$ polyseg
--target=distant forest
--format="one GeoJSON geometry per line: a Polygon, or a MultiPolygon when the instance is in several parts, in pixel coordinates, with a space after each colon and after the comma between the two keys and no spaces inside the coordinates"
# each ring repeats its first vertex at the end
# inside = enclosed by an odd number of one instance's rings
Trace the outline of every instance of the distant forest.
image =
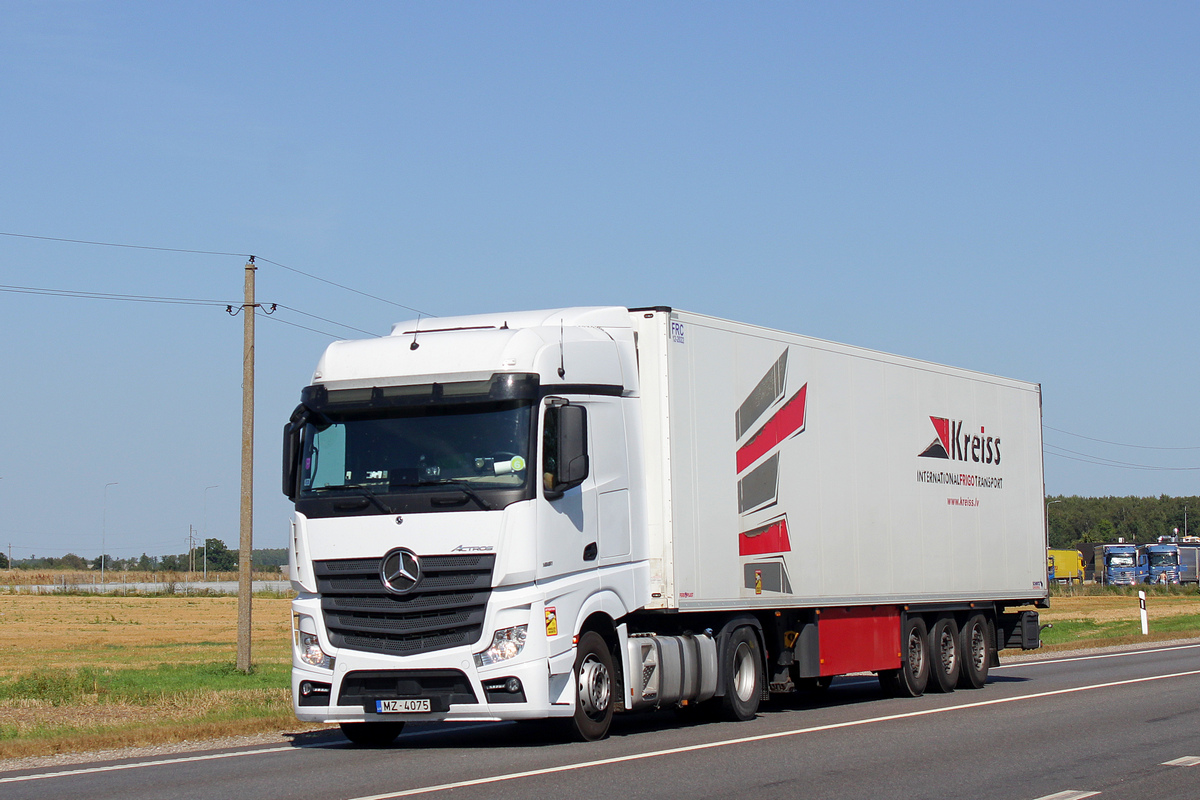
{"type": "MultiPolygon", "coordinates": [[[[231,572],[237,569],[238,550],[230,550],[222,540],[210,538],[206,541],[207,547],[201,544],[189,552],[162,556],[151,556],[143,553],[140,557],[122,558],[109,555],[104,557],[104,567],[111,571],[138,571],[142,572],[169,571],[184,572],[189,571],[204,572],[206,556],[208,572],[231,572]]],[[[45,570],[61,569],[74,570],[101,569],[101,557],[86,559],[73,553],[68,553],[62,556],[33,556],[23,559],[14,558],[12,566],[18,569],[45,570]]],[[[256,572],[280,572],[280,567],[287,564],[288,557],[286,548],[252,549],[252,565],[256,572]]],[[[9,564],[6,556],[0,552],[0,569],[8,568],[9,564]]]]}
{"type": "Polygon", "coordinates": [[[1103,497],[1095,498],[1059,495],[1046,498],[1050,548],[1088,549],[1079,545],[1095,543],[1112,543],[1123,537],[1126,542],[1144,543],[1157,541],[1159,537],[1174,535],[1176,528],[1179,536],[1200,534],[1200,520],[1194,519],[1200,511],[1200,497],[1103,497]]]}

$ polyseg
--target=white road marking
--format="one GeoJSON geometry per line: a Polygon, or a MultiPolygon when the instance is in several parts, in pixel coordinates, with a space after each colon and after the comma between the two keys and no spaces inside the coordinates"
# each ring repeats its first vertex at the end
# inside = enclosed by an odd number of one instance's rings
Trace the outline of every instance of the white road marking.
{"type": "MultiPolygon", "coordinates": [[[[1168,679],[1200,675],[1200,669],[1183,672],[1070,688],[944,707],[844,722],[681,747],[513,773],[354,798],[351,800],[387,800],[477,786],[615,764],[625,763],[664,756],[705,750],[839,729],[1022,701],[1168,679]]],[[[1063,797],[1081,798],[1095,796],[1096,792],[1079,794],[1069,793],[1063,797]]]]}
{"type": "Polygon", "coordinates": [[[1194,756],[1186,756],[1174,760],[1161,763],[1165,766],[1200,766],[1200,757],[1194,756]]]}
{"type": "Polygon", "coordinates": [[[204,761],[242,756],[289,752],[300,752],[304,747],[281,746],[271,748],[181,757],[177,758],[84,768],[64,771],[0,778],[0,783],[19,782],[61,777],[117,771],[145,767],[204,761]]]}
{"type": "Polygon", "coordinates": [[[1087,798],[1099,795],[1100,792],[1091,791],[1093,792],[1074,790],[1066,790],[1038,798],[1035,800],[1083,800],[1083,798],[1087,798]]]}
{"type": "MultiPolygon", "coordinates": [[[[70,770],[0,778],[0,783],[19,782],[78,775],[118,771],[145,767],[204,761],[244,756],[288,752],[299,752],[306,749],[323,748],[324,744],[311,744],[307,745],[287,745],[270,748],[207,754],[149,761],[134,762],[122,764],[82,768],[70,770]]],[[[485,723],[476,725],[464,726],[457,729],[488,727],[501,723],[485,723]]],[[[424,731],[415,733],[420,736],[424,731]]],[[[432,733],[441,731],[428,731],[432,733]]]]}
{"type": "Polygon", "coordinates": [[[1200,644],[1191,644],[1160,648],[1128,651],[1095,655],[1070,657],[1055,659],[1034,659],[993,667],[992,670],[1040,665],[1058,664],[1078,661],[1102,659],[1132,656],[1165,652],[1186,649],[1200,648],[1200,644]]]}

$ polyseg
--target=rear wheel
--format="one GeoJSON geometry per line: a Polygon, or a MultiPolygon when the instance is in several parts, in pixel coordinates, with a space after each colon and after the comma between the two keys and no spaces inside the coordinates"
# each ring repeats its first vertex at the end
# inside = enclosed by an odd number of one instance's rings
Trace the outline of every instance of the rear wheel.
{"type": "Polygon", "coordinates": [[[725,693],[721,699],[722,717],[732,721],[745,721],[755,717],[759,705],[761,688],[760,675],[760,651],[758,639],[753,629],[747,626],[734,629],[727,646],[727,660],[723,667],[725,693]]]}
{"type": "Polygon", "coordinates": [[[385,747],[391,744],[401,732],[404,726],[404,722],[358,722],[356,723],[340,723],[339,727],[348,740],[357,745],[365,747],[385,747]]]}
{"type": "Polygon", "coordinates": [[[918,616],[906,618],[901,630],[901,665],[899,669],[886,671],[879,673],[881,683],[885,692],[891,696],[916,697],[923,695],[928,683],[930,671],[928,652],[928,633],[924,621],[918,616]]]}
{"type": "Polygon", "coordinates": [[[570,724],[571,737],[580,741],[594,741],[602,738],[607,734],[613,714],[614,688],[614,668],[612,655],[605,640],[597,632],[589,631],[581,636],[578,644],[574,676],[577,693],[575,712],[570,724]]]}
{"type": "Polygon", "coordinates": [[[985,685],[989,671],[991,656],[991,644],[987,619],[984,614],[976,614],[969,618],[962,628],[959,635],[961,664],[958,684],[959,688],[970,689],[979,689],[985,685]]]}
{"type": "Polygon", "coordinates": [[[954,617],[942,617],[935,622],[930,634],[930,690],[945,693],[952,692],[958,683],[960,668],[959,630],[954,617]]]}

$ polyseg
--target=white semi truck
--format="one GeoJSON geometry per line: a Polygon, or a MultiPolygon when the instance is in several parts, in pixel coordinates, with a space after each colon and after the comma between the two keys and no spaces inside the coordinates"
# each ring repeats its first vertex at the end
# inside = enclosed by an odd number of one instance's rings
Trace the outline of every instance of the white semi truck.
{"type": "Polygon", "coordinates": [[[982,687],[1001,647],[1039,647],[1037,608],[1047,604],[1040,386],[665,308],[592,307],[424,320],[398,324],[389,336],[329,345],[284,432],[283,489],[294,502],[289,565],[294,589],[293,701],[301,720],[335,722],[357,744],[390,743],[406,721],[556,719],[575,739],[603,738],[615,712],[698,705],[735,720],[750,719],[768,694],[827,685],[833,675],[874,671],[886,693],[908,695],[982,687]]]}

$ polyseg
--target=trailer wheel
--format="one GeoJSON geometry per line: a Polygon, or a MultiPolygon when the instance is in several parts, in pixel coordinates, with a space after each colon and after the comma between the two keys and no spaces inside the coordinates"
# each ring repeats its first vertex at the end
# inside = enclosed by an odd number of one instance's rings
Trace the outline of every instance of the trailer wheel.
{"type": "Polygon", "coordinates": [[[722,717],[731,721],[745,721],[755,717],[760,701],[761,686],[760,649],[757,637],[751,627],[744,626],[733,630],[727,645],[727,662],[722,665],[724,692],[721,702],[722,717]]]}
{"type": "Polygon", "coordinates": [[[929,681],[930,667],[928,653],[928,635],[926,625],[920,617],[914,616],[906,619],[901,631],[901,665],[899,669],[879,672],[880,683],[886,694],[895,697],[920,697],[924,692],[929,681]]]}
{"type": "Polygon", "coordinates": [[[613,715],[614,668],[612,655],[604,638],[592,630],[580,636],[574,670],[574,679],[577,690],[575,713],[570,722],[569,732],[572,738],[578,741],[595,741],[607,735],[613,715]]]}
{"type": "Polygon", "coordinates": [[[928,687],[932,691],[946,693],[953,692],[959,680],[961,656],[958,626],[953,617],[942,617],[936,621],[930,633],[930,670],[932,679],[928,687]]]}
{"type": "Polygon", "coordinates": [[[405,722],[358,722],[356,723],[340,723],[340,729],[347,739],[358,746],[367,747],[388,747],[401,732],[404,726],[405,722]]]}
{"type": "Polygon", "coordinates": [[[960,653],[961,665],[958,686],[965,689],[980,689],[986,684],[991,658],[989,628],[986,617],[981,613],[970,617],[960,632],[960,653]]]}

